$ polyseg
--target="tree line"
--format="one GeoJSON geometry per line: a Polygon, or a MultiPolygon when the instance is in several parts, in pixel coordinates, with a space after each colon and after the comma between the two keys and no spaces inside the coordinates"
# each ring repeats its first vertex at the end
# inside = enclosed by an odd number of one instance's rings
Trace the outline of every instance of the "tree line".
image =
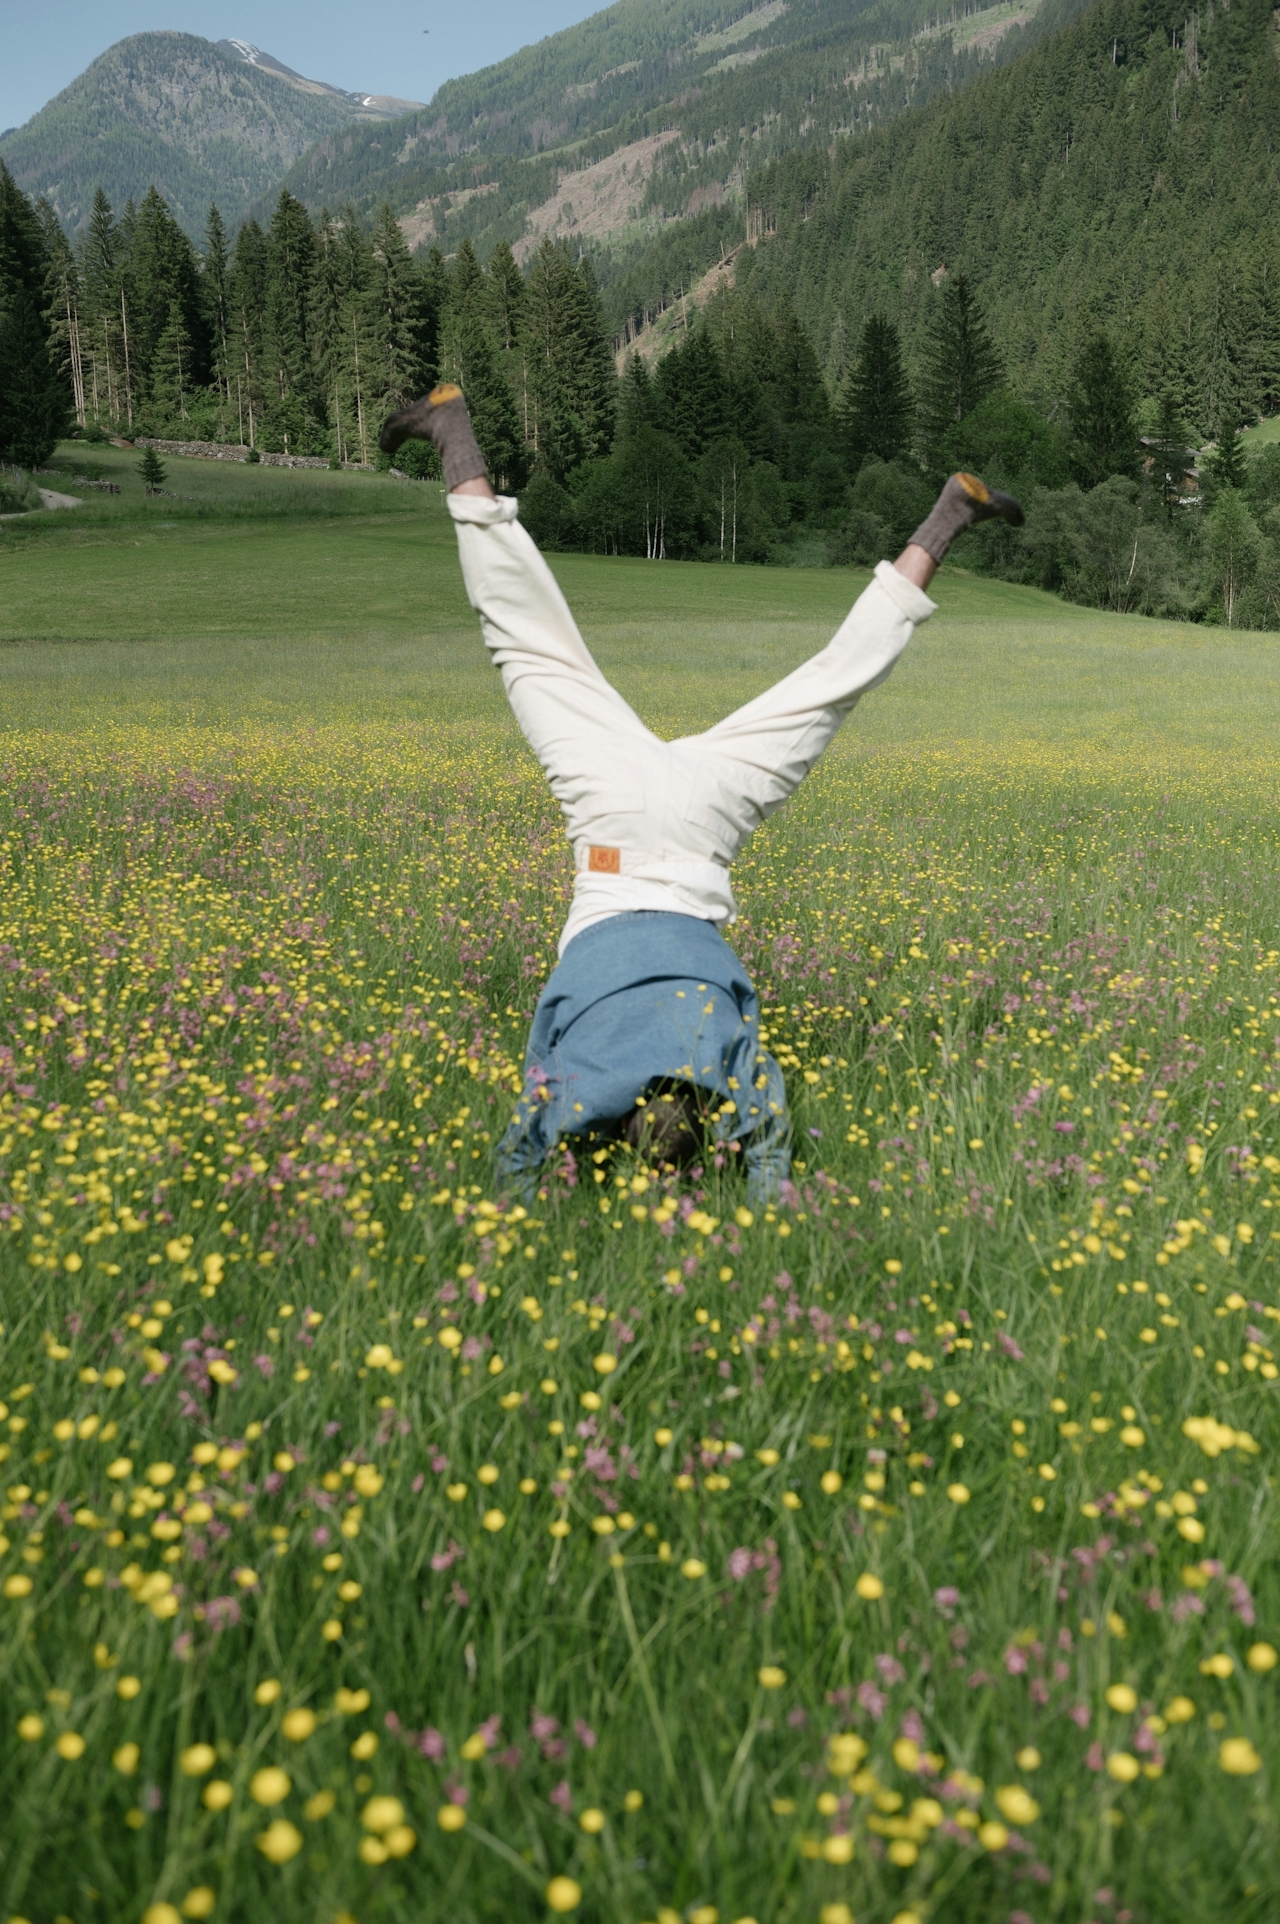
{"type": "MultiPolygon", "coordinates": [[[[721,287],[654,366],[633,351],[620,376],[591,262],[547,238],[523,269],[501,241],[483,262],[470,242],[414,260],[388,207],[366,232],[350,212],[315,217],[284,191],[266,228],[249,220],[231,243],[215,206],[197,251],[154,189],[117,217],[100,192],[82,240],[72,248],[46,203],[28,204],[0,164],[0,456],[34,466],[67,427],[216,442],[372,464],[380,421],[443,377],[463,386],[496,485],[521,494],[522,517],[542,546],[656,558],[869,564],[904,545],[946,473],[967,466],[1024,496],[1031,510],[1026,531],[980,530],[963,551],[972,565],[1115,609],[1280,627],[1280,449],[1245,462],[1236,417],[1224,408],[1215,453],[1200,467],[1178,386],[1139,396],[1120,348],[1098,325],[1083,332],[1060,399],[1043,411],[1012,391],[1007,360],[978,291],[964,271],[938,275],[913,358],[887,313],[865,318],[834,395],[790,298],[763,299],[756,280],[721,287]]],[[[433,450],[410,442],[397,459],[413,475],[438,473],[433,450]]]]}
{"type": "Polygon", "coordinates": [[[590,263],[546,240],[523,273],[507,245],[496,247],[485,267],[466,242],[448,264],[437,249],[415,261],[391,212],[385,205],[367,232],[351,212],[311,216],[297,199],[283,191],[267,226],[248,220],[231,241],[216,204],[209,211],[202,249],[194,247],[155,188],[117,214],[99,189],[80,241],[72,247],[47,201],[27,202],[0,161],[0,454],[29,466],[46,458],[64,429],[236,443],[254,450],[372,463],[381,420],[441,379],[457,379],[468,391],[496,480],[517,488],[536,464],[560,475],[612,442],[615,379],[610,338],[590,263]]]}

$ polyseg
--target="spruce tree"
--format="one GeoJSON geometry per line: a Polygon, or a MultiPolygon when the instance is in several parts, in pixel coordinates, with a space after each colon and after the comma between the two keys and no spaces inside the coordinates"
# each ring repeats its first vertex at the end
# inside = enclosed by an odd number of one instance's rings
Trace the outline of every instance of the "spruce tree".
{"type": "Polygon", "coordinates": [[[584,462],[604,455],[611,444],[617,395],[609,334],[598,289],[588,263],[574,264],[566,247],[545,237],[534,257],[526,290],[524,343],[528,384],[528,433],[538,465],[560,481],[584,462]]]}
{"type": "Polygon", "coordinates": [[[470,237],[464,237],[460,243],[454,258],[449,280],[449,310],[451,314],[460,314],[473,305],[479,313],[486,304],[487,287],[484,273],[470,237]]]}
{"type": "Polygon", "coordinates": [[[207,343],[200,308],[198,268],[194,249],[156,188],[151,186],[139,207],[128,253],[127,293],[131,380],[135,394],[147,391],[155,349],[168,324],[172,310],[177,307],[192,345],[193,373],[202,384],[208,369],[207,343]]]}
{"type": "Polygon", "coordinates": [[[656,425],[656,408],[653,378],[647,364],[638,352],[633,351],[627,358],[619,388],[618,426],[619,438],[623,440],[639,431],[642,426],[656,425]]]}
{"type": "Polygon", "coordinates": [[[612,335],[591,260],[584,254],[577,263],[574,310],[577,351],[577,406],[588,459],[604,457],[612,445],[616,423],[617,384],[612,335]]]}
{"type": "Polygon", "coordinates": [[[181,428],[187,419],[187,404],[192,388],[191,365],[191,343],[180,308],[175,304],[158,342],[152,360],[149,395],[152,412],[160,424],[181,428]]]}
{"type": "Polygon", "coordinates": [[[494,248],[488,264],[488,288],[492,325],[498,346],[505,352],[512,352],[517,346],[522,329],[525,291],[524,278],[507,241],[501,241],[494,248]]]}
{"type": "Polygon", "coordinates": [[[1077,358],[1067,402],[1072,477],[1084,488],[1092,488],[1112,475],[1133,476],[1137,468],[1137,437],[1130,391],[1105,332],[1097,331],[1085,341],[1077,358]]]}
{"type": "Polygon", "coordinates": [[[225,226],[216,203],[211,203],[206,223],[204,251],[201,260],[200,287],[202,314],[210,347],[211,371],[218,388],[220,400],[229,401],[228,276],[228,245],[225,226]]]}
{"type": "Polygon", "coordinates": [[[919,389],[918,429],[926,459],[937,466],[941,447],[949,431],[1002,382],[1003,362],[989,335],[976,295],[966,274],[962,270],[942,282],[923,359],[919,389]]]}
{"type": "Polygon", "coordinates": [[[118,237],[110,203],[100,186],[95,193],[92,208],[80,249],[84,335],[86,406],[94,421],[119,419],[123,411],[119,400],[122,363],[119,348],[119,313],[114,297],[118,237]]]}
{"type": "Polygon", "coordinates": [[[887,462],[907,453],[911,444],[913,407],[910,389],[903,364],[899,332],[894,324],[881,316],[871,316],[863,326],[856,364],[849,376],[837,415],[844,457],[850,474],[855,476],[865,459],[874,458],[887,462]]]}
{"type": "Polygon", "coordinates": [[[666,431],[675,434],[686,456],[695,461],[715,443],[729,435],[731,423],[727,385],[717,350],[705,328],[699,326],[660,361],[653,381],[657,423],[666,431]]]}
{"type": "Polygon", "coordinates": [[[168,474],[155,450],[146,448],[136,470],[143,479],[147,493],[160,490],[168,474]]]}
{"type": "Polygon", "coordinates": [[[46,461],[67,425],[70,395],[50,350],[49,329],[44,315],[46,262],[39,222],[0,158],[0,458],[30,468],[46,461]]]}
{"type": "Polygon", "coordinates": [[[264,344],[267,282],[267,239],[257,221],[250,220],[239,231],[232,256],[228,282],[228,410],[234,408],[239,442],[255,450],[266,394],[264,379],[264,344]]]}
{"type": "Polygon", "coordinates": [[[281,191],[267,237],[264,344],[268,399],[265,411],[267,436],[290,453],[311,451],[315,418],[314,366],[309,339],[309,309],[315,270],[315,237],[307,211],[286,189],[281,191]]]}
{"type": "Polygon", "coordinates": [[[84,374],[84,347],[81,316],[81,287],[79,265],[50,202],[42,196],[34,209],[41,229],[45,259],[45,319],[48,327],[50,350],[58,370],[70,386],[76,421],[82,428],[87,422],[84,374]]]}
{"type": "Polygon", "coordinates": [[[430,387],[434,372],[432,350],[432,315],[422,272],[417,268],[389,204],[384,203],[374,226],[369,274],[369,310],[376,346],[377,367],[373,372],[384,413],[406,406],[430,387]]]}

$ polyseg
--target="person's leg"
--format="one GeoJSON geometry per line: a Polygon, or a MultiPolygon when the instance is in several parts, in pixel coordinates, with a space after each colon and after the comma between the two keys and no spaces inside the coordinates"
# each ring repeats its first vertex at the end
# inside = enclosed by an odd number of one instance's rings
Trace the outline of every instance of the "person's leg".
{"type": "Polygon", "coordinates": [[[441,452],[466,589],[518,722],[567,813],[584,787],[622,782],[620,765],[657,741],[600,671],[587,648],[551,570],[516,517],[515,500],[497,498],[489,484],[460,390],[447,384],[387,421],[380,442],[390,452],[408,437],[429,439],[441,452]]]}
{"type": "Polygon", "coordinates": [[[1020,525],[1023,511],[1011,497],[988,489],[976,476],[952,476],[932,511],[893,566],[884,561],[829,645],[790,675],[704,733],[674,745],[684,760],[692,762],[696,786],[705,788],[717,814],[735,823],[741,840],[792,793],[816,761],[861,695],[885,679],[916,628],[936,610],[924,591],[957,532],[995,514],[1020,525]]]}

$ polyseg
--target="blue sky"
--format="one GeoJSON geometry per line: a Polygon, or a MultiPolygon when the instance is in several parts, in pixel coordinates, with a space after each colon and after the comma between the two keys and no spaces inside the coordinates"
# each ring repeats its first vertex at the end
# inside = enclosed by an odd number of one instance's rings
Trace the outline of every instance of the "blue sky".
{"type": "Polygon", "coordinates": [[[605,0],[483,0],[483,4],[439,0],[250,0],[70,0],[46,0],[36,5],[0,0],[3,52],[0,62],[0,131],[24,123],[108,47],[133,32],[167,28],[213,38],[234,37],[250,41],[302,73],[341,87],[428,101],[442,81],[489,64],[598,10],[605,0]]]}

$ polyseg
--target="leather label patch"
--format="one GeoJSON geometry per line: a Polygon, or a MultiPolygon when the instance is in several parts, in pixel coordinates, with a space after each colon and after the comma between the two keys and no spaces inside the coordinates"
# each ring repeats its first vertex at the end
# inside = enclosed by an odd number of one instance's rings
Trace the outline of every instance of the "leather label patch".
{"type": "Polygon", "coordinates": [[[588,871],[594,873],[618,875],[620,871],[620,850],[616,848],[589,846],[588,871]]]}

